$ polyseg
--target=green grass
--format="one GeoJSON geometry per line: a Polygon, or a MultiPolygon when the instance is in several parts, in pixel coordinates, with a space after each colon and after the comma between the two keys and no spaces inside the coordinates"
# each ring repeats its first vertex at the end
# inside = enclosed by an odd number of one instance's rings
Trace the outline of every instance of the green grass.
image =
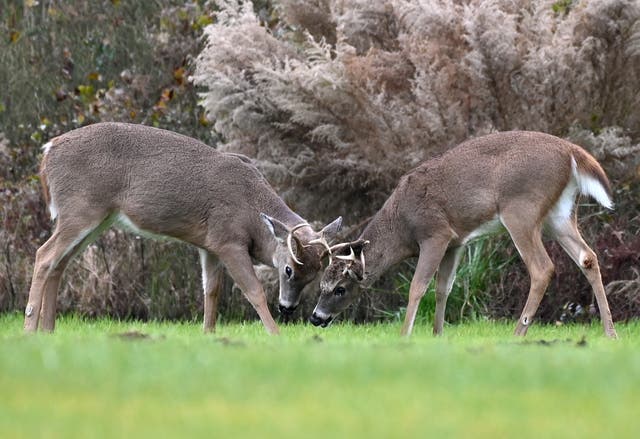
{"type": "Polygon", "coordinates": [[[216,334],[204,335],[197,324],[115,322],[110,320],[86,321],[72,317],[59,318],[56,334],[23,335],[20,315],[0,316],[0,436],[13,438],[28,437],[333,437],[633,437],[640,431],[638,408],[640,401],[640,322],[617,326],[620,341],[605,340],[599,326],[533,326],[525,340],[511,337],[514,323],[479,322],[447,326],[443,338],[433,338],[427,325],[418,325],[411,340],[398,338],[399,324],[355,326],[344,323],[324,330],[306,325],[284,326],[280,337],[269,337],[258,323],[221,325],[216,334]],[[131,331],[146,334],[148,338],[127,338],[119,335],[131,331]]]}
{"type": "MultiPolygon", "coordinates": [[[[508,255],[504,249],[514,245],[505,235],[492,234],[478,239],[464,249],[448,301],[445,314],[446,321],[458,323],[484,319],[489,313],[487,309],[493,298],[486,292],[495,290],[500,281],[501,274],[513,263],[516,258],[515,254],[508,255]]],[[[428,286],[427,292],[420,302],[417,314],[417,321],[425,324],[432,321],[435,311],[435,292],[437,275],[428,286]]],[[[408,298],[412,278],[415,271],[415,264],[418,260],[414,259],[405,261],[397,276],[396,285],[396,291],[408,298]]],[[[403,312],[399,312],[398,316],[404,318],[403,312]]]]}

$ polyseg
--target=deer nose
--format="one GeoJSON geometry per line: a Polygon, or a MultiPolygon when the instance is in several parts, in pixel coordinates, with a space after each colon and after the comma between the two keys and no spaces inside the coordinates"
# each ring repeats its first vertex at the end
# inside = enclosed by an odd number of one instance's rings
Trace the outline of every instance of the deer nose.
{"type": "Polygon", "coordinates": [[[285,306],[281,304],[279,304],[278,307],[280,314],[289,316],[290,315],[296,310],[297,306],[298,305],[290,306],[285,306]]]}
{"type": "Polygon", "coordinates": [[[332,317],[324,318],[321,317],[314,311],[312,315],[310,316],[309,321],[311,323],[315,326],[320,326],[324,328],[327,327],[332,320],[332,317]]]}

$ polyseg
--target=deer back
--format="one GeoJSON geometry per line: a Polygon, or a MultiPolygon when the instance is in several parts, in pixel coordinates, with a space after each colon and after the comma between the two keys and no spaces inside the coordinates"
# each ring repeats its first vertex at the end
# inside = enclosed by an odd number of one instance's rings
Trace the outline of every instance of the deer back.
{"type": "Polygon", "coordinates": [[[557,137],[541,133],[516,131],[491,134],[465,142],[441,156],[426,162],[404,176],[389,200],[389,205],[395,205],[404,227],[416,234],[429,234],[443,227],[453,230],[457,235],[465,236],[484,224],[495,221],[501,210],[514,203],[522,206],[522,214],[542,221],[551,208],[555,205],[574,174],[574,166],[602,181],[603,187],[610,191],[607,177],[595,160],[581,148],[557,137]]]}
{"type": "Polygon", "coordinates": [[[294,215],[277,195],[256,168],[239,155],[222,153],[195,139],[168,131],[140,125],[116,123],[100,123],[73,130],[56,138],[46,147],[42,167],[43,180],[48,187],[52,216],[63,215],[91,214],[94,209],[97,215],[102,215],[104,211],[119,212],[139,228],[152,233],[171,236],[202,246],[204,240],[213,237],[250,241],[253,233],[265,234],[265,229],[259,217],[260,211],[272,215],[294,215]]]}

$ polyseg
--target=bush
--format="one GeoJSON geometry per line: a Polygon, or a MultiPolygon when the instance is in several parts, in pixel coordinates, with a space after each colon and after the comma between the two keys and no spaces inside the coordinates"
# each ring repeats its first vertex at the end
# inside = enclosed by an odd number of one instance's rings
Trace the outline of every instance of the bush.
{"type": "MultiPolygon", "coordinates": [[[[119,121],[150,124],[177,131],[211,143],[215,139],[197,107],[196,92],[186,78],[189,74],[190,61],[197,51],[202,27],[211,22],[211,11],[201,2],[185,2],[174,0],[157,0],[149,2],[91,1],[77,0],[72,2],[13,2],[0,8],[0,51],[3,55],[0,76],[3,86],[0,96],[0,217],[0,311],[23,309],[26,302],[36,250],[50,235],[51,225],[40,192],[37,171],[41,145],[49,139],[74,128],[98,121],[119,121]]],[[[73,311],[92,316],[103,315],[143,318],[195,318],[201,314],[201,296],[198,263],[194,250],[175,243],[144,243],[133,236],[111,231],[74,260],[66,271],[57,306],[62,312],[73,311]]],[[[236,307],[236,315],[243,316],[244,307],[236,307]]],[[[223,306],[230,301],[225,296],[223,306]]]]}
{"type": "MultiPolygon", "coordinates": [[[[380,207],[404,171],[470,137],[490,132],[517,129],[543,131],[573,140],[590,150],[599,159],[618,188],[637,179],[640,160],[640,114],[635,110],[640,102],[640,5],[630,0],[582,1],[423,1],[387,0],[374,3],[362,0],[301,2],[297,0],[278,0],[266,14],[246,2],[220,1],[215,23],[205,28],[206,44],[197,59],[193,82],[204,89],[202,103],[226,149],[256,156],[262,169],[286,196],[287,201],[305,216],[325,220],[339,212],[352,222],[368,218],[380,207]]],[[[523,307],[529,280],[513,246],[502,244],[495,252],[492,245],[479,253],[496,261],[513,260],[514,266],[486,284],[486,293],[477,300],[478,311],[493,316],[517,315],[523,307]]],[[[634,207],[617,209],[615,218],[594,209],[582,224],[587,239],[601,253],[605,282],[627,278],[633,288],[615,287],[638,296],[636,273],[611,269],[606,259],[627,247],[628,240],[610,240],[622,232],[634,244],[639,232],[629,229],[634,207]]],[[[568,301],[582,301],[586,308],[592,297],[578,269],[563,270],[569,261],[552,245],[553,259],[560,259],[561,284],[552,285],[553,299],[545,299],[539,314],[546,320],[556,320],[568,301]]],[[[371,300],[374,293],[366,295],[351,316],[372,318],[376,309],[390,309],[371,300]]],[[[619,206],[627,206],[637,191],[621,189],[616,195],[619,206]]],[[[633,312],[620,312],[617,319],[639,314],[636,307],[633,312]]],[[[353,237],[361,228],[357,225],[350,229],[353,237]]],[[[385,299],[386,304],[397,304],[397,299],[385,299]]],[[[385,289],[394,282],[383,278],[385,289]]]]}
{"type": "Polygon", "coordinates": [[[566,5],[563,14],[554,10],[552,1],[430,1],[316,1],[306,9],[296,0],[277,1],[273,11],[280,18],[275,24],[263,22],[250,3],[219,1],[220,10],[215,23],[205,28],[206,45],[198,57],[193,82],[204,88],[203,105],[225,143],[224,148],[257,156],[267,177],[285,191],[288,201],[308,216],[325,220],[339,210],[353,221],[371,214],[391,191],[400,175],[418,163],[471,137],[498,130],[523,129],[542,131],[564,136],[584,130],[630,140],[626,167],[609,169],[617,179],[629,177],[638,163],[637,151],[640,129],[637,108],[640,103],[640,8],[635,2],[622,0],[586,1],[566,5]]]}
{"type": "Polygon", "coordinates": [[[202,125],[196,105],[195,93],[186,81],[191,56],[198,50],[198,34],[210,18],[196,2],[185,4],[175,0],[162,0],[149,2],[89,1],[78,0],[71,2],[13,2],[0,10],[0,34],[10,37],[0,39],[0,50],[3,55],[3,66],[0,70],[0,79],[4,85],[0,95],[0,125],[9,143],[6,153],[13,158],[11,170],[2,170],[1,178],[16,180],[35,173],[41,145],[49,139],[74,128],[98,121],[120,121],[158,125],[211,141],[210,131],[202,125]]]}

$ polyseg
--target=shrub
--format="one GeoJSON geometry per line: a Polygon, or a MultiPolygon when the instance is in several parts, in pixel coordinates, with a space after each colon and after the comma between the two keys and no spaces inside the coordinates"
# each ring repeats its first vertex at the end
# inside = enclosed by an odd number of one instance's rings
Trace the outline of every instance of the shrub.
{"type": "MultiPolygon", "coordinates": [[[[498,130],[523,129],[543,131],[564,136],[587,129],[596,134],[607,132],[629,139],[629,150],[618,152],[628,158],[640,136],[638,113],[631,110],[639,105],[640,39],[640,9],[635,2],[620,0],[578,2],[563,13],[555,12],[551,1],[524,2],[396,1],[316,1],[306,9],[296,0],[276,2],[272,14],[279,14],[277,24],[265,23],[248,2],[229,1],[217,2],[221,10],[213,24],[205,28],[206,45],[198,57],[193,82],[204,88],[202,104],[225,142],[223,148],[256,156],[265,174],[284,191],[289,201],[306,215],[326,219],[336,211],[344,212],[351,221],[371,214],[391,191],[400,175],[419,162],[472,136],[498,130]],[[317,193],[331,193],[332,197],[317,197],[317,193]]],[[[630,175],[638,161],[636,154],[623,169],[611,168],[617,178],[630,175]]]]}
{"type": "MultiPolygon", "coordinates": [[[[204,3],[161,0],[149,2],[88,1],[78,0],[71,2],[10,2],[0,8],[0,51],[3,57],[0,74],[3,86],[0,96],[0,220],[0,311],[25,308],[36,249],[49,237],[51,226],[47,211],[41,199],[37,171],[41,145],[58,134],[89,123],[109,120],[150,124],[177,131],[211,142],[214,138],[201,117],[193,87],[186,80],[190,60],[199,47],[198,37],[202,27],[211,21],[210,13],[203,9],[204,3]]],[[[110,232],[72,262],[66,272],[58,302],[61,312],[74,311],[89,315],[147,318],[193,318],[200,315],[201,298],[198,263],[193,251],[182,245],[166,243],[146,243],[121,232],[110,232]]],[[[241,316],[244,308],[237,308],[241,316]]]]}
{"type": "MultiPolygon", "coordinates": [[[[205,28],[206,45],[197,58],[193,82],[204,89],[202,103],[216,131],[224,141],[222,148],[255,156],[266,175],[285,194],[287,201],[305,216],[325,220],[339,212],[353,222],[369,217],[391,192],[399,176],[423,160],[440,153],[470,137],[494,131],[517,129],[543,131],[570,139],[588,148],[603,164],[616,185],[635,180],[640,159],[640,113],[634,110],[640,103],[640,5],[629,0],[555,2],[548,0],[534,1],[386,0],[375,2],[360,0],[276,1],[268,14],[255,10],[249,2],[220,1],[215,23],[205,28]]],[[[493,293],[479,306],[495,317],[520,313],[529,285],[522,263],[514,261],[516,275],[502,275],[486,287],[493,293]]],[[[599,212],[584,222],[588,242],[595,242],[597,234],[620,233],[634,212],[618,209],[615,220],[599,212]],[[595,225],[604,220],[609,223],[604,232],[595,225]]],[[[572,298],[570,289],[556,287],[564,292],[547,310],[544,304],[540,314],[549,321],[557,318],[557,311],[572,298]]],[[[492,255],[499,260],[519,260],[510,245],[492,255]]],[[[635,191],[619,191],[617,198],[634,197],[635,191]]],[[[591,300],[582,288],[578,300],[591,300]]],[[[636,274],[616,272],[628,280],[636,274]]],[[[605,280],[610,280],[606,263],[603,267],[605,280]]],[[[564,277],[560,282],[577,285],[564,277]]],[[[620,247],[610,239],[607,246],[620,247]]],[[[572,277],[582,276],[574,269],[572,277]]]]}

